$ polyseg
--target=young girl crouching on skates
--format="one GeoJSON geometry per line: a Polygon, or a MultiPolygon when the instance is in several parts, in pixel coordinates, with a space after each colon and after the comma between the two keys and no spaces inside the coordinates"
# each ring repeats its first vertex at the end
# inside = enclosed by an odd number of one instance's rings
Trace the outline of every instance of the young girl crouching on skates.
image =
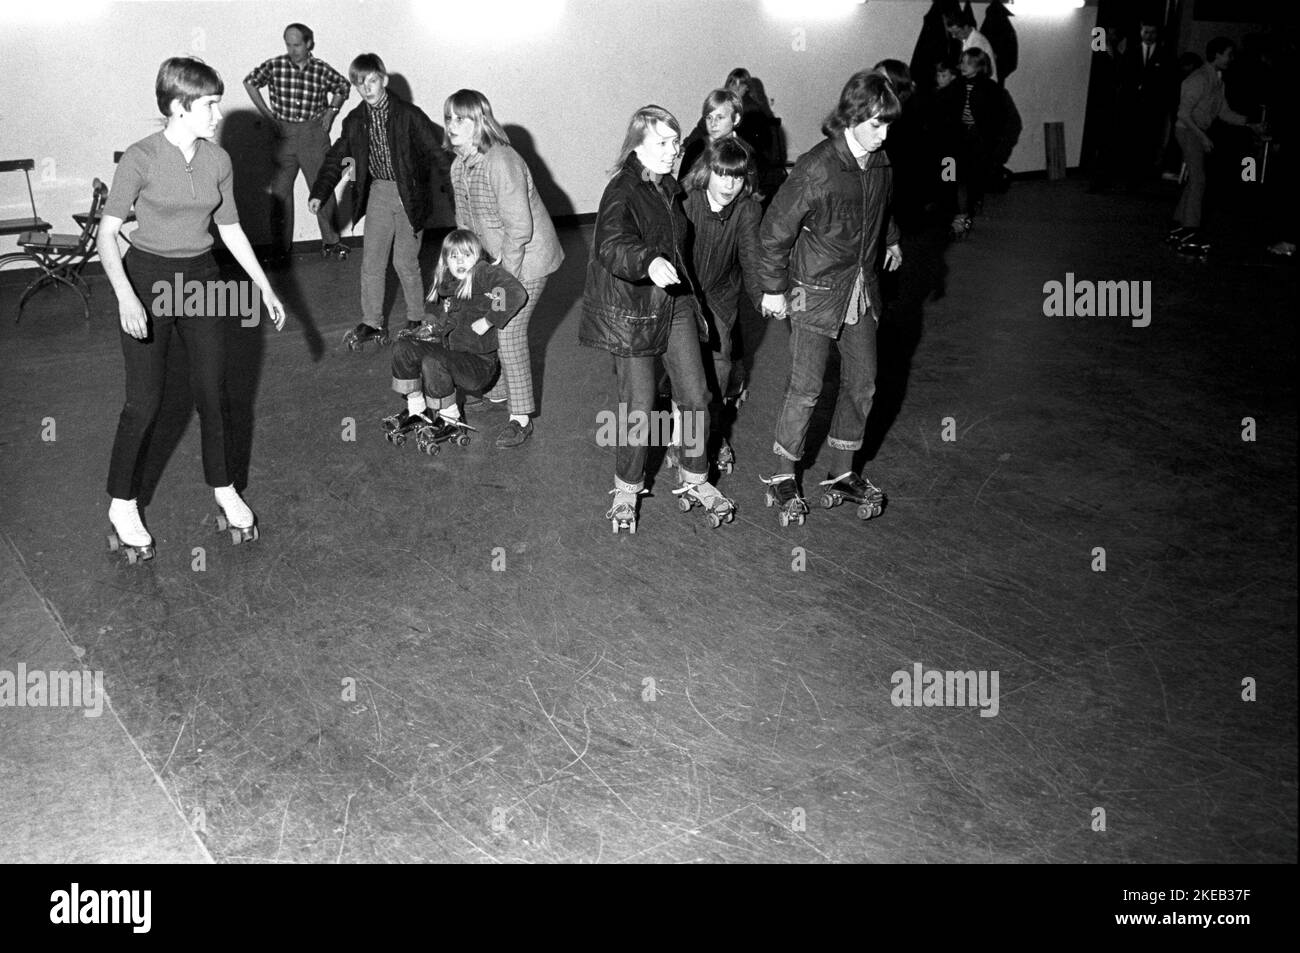
{"type": "Polygon", "coordinates": [[[383,420],[390,441],[400,445],[407,434],[416,431],[419,448],[431,454],[441,442],[460,436],[466,428],[457,401],[457,388],[470,392],[480,392],[492,385],[499,371],[497,334],[522,308],[527,297],[523,285],[503,267],[484,260],[482,243],[473,232],[458,228],[445,237],[425,308],[427,320],[417,328],[400,334],[392,349],[393,390],[407,398],[407,409],[383,420]]]}

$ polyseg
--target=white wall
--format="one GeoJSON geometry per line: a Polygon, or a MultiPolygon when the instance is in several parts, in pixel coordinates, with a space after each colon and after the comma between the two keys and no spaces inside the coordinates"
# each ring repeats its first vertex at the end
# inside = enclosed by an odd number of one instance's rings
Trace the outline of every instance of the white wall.
{"type": "MultiPolygon", "coordinates": [[[[233,151],[246,230],[255,243],[266,236],[264,186],[271,166],[241,80],[259,61],[282,52],[281,29],[295,19],[317,31],[316,54],[343,73],[356,52],[375,51],[408,83],[414,99],[438,123],[444,96],[463,85],[485,91],[502,122],[527,128],[554,184],[547,197],[554,213],[595,211],[629,114],[649,101],[674,111],[689,129],[704,97],[735,66],[745,66],[763,79],[787,130],[792,157],[819,141],[821,123],[849,74],[890,55],[908,61],[929,3],[924,0],[570,0],[323,0],[312,2],[111,2],[107,0],[22,0],[0,6],[0,158],[35,157],[38,211],[61,231],[72,227],[70,215],[86,206],[93,177],[112,178],[112,154],[160,127],[151,89],[158,64],[167,56],[195,53],[220,70],[226,84],[221,142],[233,151]]],[[[1077,164],[1089,63],[1088,33],[1096,14],[1089,8],[1051,16],[1017,15],[1021,65],[1008,82],[1025,122],[1025,135],[1010,164],[1016,172],[1043,168],[1042,122],[1065,121],[1070,163],[1077,164]]],[[[27,203],[21,176],[0,176],[0,218],[25,215],[27,203]]],[[[295,239],[318,238],[316,223],[305,211],[307,185],[299,177],[295,239]]],[[[13,249],[13,239],[0,239],[0,253],[13,249]]],[[[360,103],[354,91],[344,111],[360,103]]]]}

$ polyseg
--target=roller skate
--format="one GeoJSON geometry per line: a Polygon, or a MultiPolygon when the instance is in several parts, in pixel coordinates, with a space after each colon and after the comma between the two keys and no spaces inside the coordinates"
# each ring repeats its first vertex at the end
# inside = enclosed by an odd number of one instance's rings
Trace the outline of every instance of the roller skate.
{"type": "Polygon", "coordinates": [[[344,335],[342,342],[350,351],[363,351],[365,345],[372,342],[378,346],[388,345],[388,334],[386,330],[372,327],[364,323],[360,323],[355,328],[344,335]]]}
{"type": "Polygon", "coordinates": [[[606,519],[610,520],[613,533],[617,534],[620,529],[627,529],[630,534],[636,534],[638,513],[638,497],[647,493],[645,489],[628,489],[621,486],[617,486],[609,492],[614,498],[611,508],[605,515],[606,519]]]}
{"type": "Polygon", "coordinates": [[[1211,247],[1198,232],[1192,232],[1176,245],[1176,251],[1181,255],[1192,257],[1204,262],[1208,257],[1211,247]]]}
{"type": "Polygon", "coordinates": [[[477,431],[458,419],[450,419],[438,413],[432,423],[420,426],[415,432],[416,445],[420,452],[430,455],[436,454],[443,443],[452,443],[463,448],[470,444],[470,433],[477,431]]]}
{"type": "Polygon", "coordinates": [[[346,260],[349,254],[349,250],[347,246],[341,242],[331,243],[323,243],[321,250],[321,255],[322,259],[327,259],[336,258],[341,261],[346,260]]]}
{"type": "Polygon", "coordinates": [[[735,454],[728,440],[725,437],[720,439],[720,443],[717,455],[717,466],[720,473],[727,474],[731,474],[735,467],[735,454]]]}
{"type": "Polygon", "coordinates": [[[969,234],[973,227],[973,219],[968,215],[959,215],[954,216],[950,224],[950,237],[954,240],[962,240],[969,234]]]}
{"type": "Polygon", "coordinates": [[[427,408],[415,415],[404,409],[400,413],[383,418],[382,423],[386,439],[395,446],[400,447],[406,442],[408,436],[422,427],[433,425],[438,418],[437,412],[427,408]]]}
{"type": "Polygon", "coordinates": [[[885,495],[868,480],[854,472],[848,472],[837,477],[832,477],[818,484],[823,488],[821,498],[822,507],[829,509],[846,502],[858,503],[857,514],[858,518],[865,521],[880,515],[885,505],[885,495]]]}
{"type": "Polygon", "coordinates": [[[114,553],[123,551],[129,565],[152,559],[155,553],[152,537],[142,523],[135,500],[112,499],[109,510],[109,517],[113,530],[107,538],[109,551],[114,553]]]}
{"type": "Polygon", "coordinates": [[[771,479],[760,478],[765,485],[766,504],[768,507],[779,506],[778,520],[781,526],[786,527],[791,521],[803,526],[808,510],[808,506],[805,500],[800,497],[796,480],[793,474],[777,474],[771,479]]]}
{"type": "Polygon", "coordinates": [[[1176,247],[1193,234],[1195,230],[1191,228],[1182,226],[1178,226],[1171,229],[1163,239],[1163,243],[1172,247],[1176,247]]]}
{"type": "Polygon", "coordinates": [[[233,486],[214,488],[214,494],[221,511],[216,518],[216,525],[219,532],[228,532],[234,545],[238,545],[244,542],[257,540],[260,535],[255,516],[241,498],[233,486]]]}
{"type": "Polygon", "coordinates": [[[715,529],[725,522],[731,522],[734,518],[735,506],[734,502],[720,493],[713,485],[706,481],[691,483],[684,483],[672,492],[678,499],[679,509],[684,513],[689,512],[696,504],[704,509],[710,526],[715,529]]]}

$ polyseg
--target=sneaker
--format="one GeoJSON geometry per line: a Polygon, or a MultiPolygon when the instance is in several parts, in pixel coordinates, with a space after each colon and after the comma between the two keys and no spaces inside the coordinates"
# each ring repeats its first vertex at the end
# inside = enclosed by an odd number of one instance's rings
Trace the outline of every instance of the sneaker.
{"type": "Polygon", "coordinates": [[[525,425],[521,425],[513,419],[507,422],[498,432],[495,445],[499,448],[510,448],[518,446],[527,441],[532,435],[534,427],[531,417],[525,425]]]}
{"type": "Polygon", "coordinates": [[[467,393],[464,398],[464,407],[470,407],[481,406],[485,404],[493,406],[500,406],[506,403],[508,398],[491,399],[481,394],[469,394],[467,393]]]}

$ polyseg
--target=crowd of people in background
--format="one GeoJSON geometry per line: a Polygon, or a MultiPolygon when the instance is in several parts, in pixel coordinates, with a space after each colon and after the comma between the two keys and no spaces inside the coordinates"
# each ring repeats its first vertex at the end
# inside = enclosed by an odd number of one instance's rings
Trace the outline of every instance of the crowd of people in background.
{"type": "Polygon", "coordinates": [[[1104,25],[1104,40],[1093,54],[1084,160],[1094,193],[1141,190],[1162,179],[1176,180],[1181,186],[1164,241],[1181,252],[1203,256],[1210,248],[1210,233],[1204,221],[1218,213],[1220,224],[1235,218],[1256,218],[1267,223],[1268,235],[1262,236],[1271,254],[1289,256],[1295,253],[1293,211],[1295,204],[1291,151],[1295,136],[1294,104],[1277,69],[1288,42],[1282,37],[1252,38],[1243,57],[1232,39],[1215,37],[1202,49],[1176,53],[1156,15],[1150,13],[1131,22],[1104,25]],[[1233,202],[1241,183],[1257,184],[1255,202],[1233,202]]]}

